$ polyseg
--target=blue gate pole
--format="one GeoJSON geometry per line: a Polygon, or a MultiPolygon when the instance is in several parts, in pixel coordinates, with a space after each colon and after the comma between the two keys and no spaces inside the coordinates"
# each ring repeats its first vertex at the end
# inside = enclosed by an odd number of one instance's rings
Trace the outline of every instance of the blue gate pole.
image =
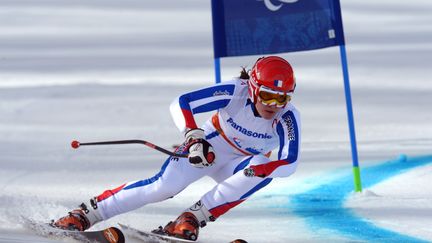
{"type": "Polygon", "coordinates": [[[220,62],[220,58],[214,58],[215,75],[215,79],[216,83],[220,83],[221,81],[221,77],[220,62]]]}
{"type": "Polygon", "coordinates": [[[350,137],[351,145],[352,158],[353,162],[354,186],[356,192],[361,192],[362,188],[360,175],[360,171],[358,159],[358,154],[357,150],[355,130],[352,104],[350,86],[348,68],[347,57],[346,52],[345,45],[340,45],[340,52],[343,72],[344,82],[344,86],[346,102],[348,120],[350,137]]]}

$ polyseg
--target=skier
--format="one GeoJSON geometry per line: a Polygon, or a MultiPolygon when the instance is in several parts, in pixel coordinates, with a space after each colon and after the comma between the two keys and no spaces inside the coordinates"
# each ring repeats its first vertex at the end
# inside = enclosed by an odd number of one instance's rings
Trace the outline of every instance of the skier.
{"type": "Polygon", "coordinates": [[[203,195],[200,200],[182,212],[178,218],[159,229],[159,233],[195,241],[198,237],[199,228],[216,219],[248,198],[254,193],[269,184],[273,178],[290,176],[296,171],[300,142],[300,114],[290,102],[296,85],[291,65],[281,57],[269,56],[258,59],[249,73],[243,68],[240,77],[233,80],[181,95],[169,106],[176,126],[185,134],[185,141],[175,152],[188,154],[188,158],[170,157],[166,160],[159,173],[148,179],[127,183],[93,198],[87,203],[82,203],[79,207],[53,223],[54,226],[64,229],[84,231],[98,222],[138,208],[150,203],[160,202],[178,194],[190,184],[206,175],[212,177],[217,183],[215,187],[203,195]],[[216,111],[214,115],[200,128],[195,124],[194,114],[216,111]],[[272,161],[269,157],[272,150],[278,148],[277,159],[272,161]]]}

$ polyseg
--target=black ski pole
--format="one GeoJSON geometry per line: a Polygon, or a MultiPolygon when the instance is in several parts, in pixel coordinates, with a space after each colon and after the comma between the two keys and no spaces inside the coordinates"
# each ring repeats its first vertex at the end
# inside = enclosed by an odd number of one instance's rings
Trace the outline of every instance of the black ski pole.
{"type": "Polygon", "coordinates": [[[71,144],[72,148],[76,149],[80,147],[80,146],[95,145],[108,145],[129,144],[142,144],[159,151],[168,155],[178,157],[182,157],[186,158],[188,154],[179,154],[172,152],[154,144],[144,140],[120,140],[112,141],[92,142],[82,143],[78,141],[74,140],[71,144]]]}

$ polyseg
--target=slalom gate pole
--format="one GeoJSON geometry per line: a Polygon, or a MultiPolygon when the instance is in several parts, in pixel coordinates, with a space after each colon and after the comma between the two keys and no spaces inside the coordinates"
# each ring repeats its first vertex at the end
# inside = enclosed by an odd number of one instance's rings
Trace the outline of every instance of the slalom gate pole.
{"type": "Polygon", "coordinates": [[[178,154],[165,149],[150,142],[143,140],[123,140],[109,141],[93,142],[81,143],[78,141],[74,140],[71,144],[72,148],[76,149],[80,147],[80,146],[103,145],[109,145],[130,144],[142,144],[156,150],[171,156],[177,157],[181,157],[186,158],[188,154],[178,154]]]}
{"type": "Polygon", "coordinates": [[[221,73],[220,62],[220,58],[214,58],[215,74],[215,83],[221,83],[221,73]]]}
{"type": "Polygon", "coordinates": [[[353,165],[354,187],[356,192],[362,192],[362,187],[360,173],[360,169],[359,165],[357,148],[355,132],[354,119],[352,104],[351,94],[350,87],[348,69],[348,65],[346,52],[345,45],[340,45],[340,54],[341,58],[343,75],[344,79],[344,88],[346,101],[347,113],[348,122],[351,146],[353,165]]]}

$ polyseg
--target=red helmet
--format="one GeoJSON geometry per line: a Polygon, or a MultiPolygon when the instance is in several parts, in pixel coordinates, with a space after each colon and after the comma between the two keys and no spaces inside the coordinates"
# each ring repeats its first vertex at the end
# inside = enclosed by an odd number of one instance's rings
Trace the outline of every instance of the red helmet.
{"type": "Polygon", "coordinates": [[[264,86],[272,90],[285,93],[285,94],[292,93],[295,88],[295,79],[292,67],[286,60],[280,57],[274,56],[270,56],[259,58],[252,68],[250,78],[248,83],[249,87],[249,94],[251,98],[254,103],[256,102],[260,86],[264,86]]]}

